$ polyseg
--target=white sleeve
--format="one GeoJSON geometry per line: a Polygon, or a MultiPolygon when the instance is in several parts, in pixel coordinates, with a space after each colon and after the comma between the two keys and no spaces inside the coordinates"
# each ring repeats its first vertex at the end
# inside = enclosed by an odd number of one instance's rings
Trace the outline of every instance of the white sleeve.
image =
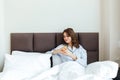
{"type": "Polygon", "coordinates": [[[45,52],[47,53],[51,53],[55,50],[56,50],[61,48],[65,45],[61,44],[59,45],[55,48],[50,51],[45,52]]]}

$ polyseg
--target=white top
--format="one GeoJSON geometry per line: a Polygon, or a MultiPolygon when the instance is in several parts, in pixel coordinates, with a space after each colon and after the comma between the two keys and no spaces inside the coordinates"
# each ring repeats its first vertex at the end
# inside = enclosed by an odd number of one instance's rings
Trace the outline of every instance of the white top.
{"type": "MultiPolygon", "coordinates": [[[[80,64],[84,66],[87,66],[87,53],[86,50],[80,44],[79,48],[73,47],[72,49],[70,46],[67,46],[68,49],[68,51],[72,52],[73,54],[77,56],[77,59],[76,62],[78,62],[80,64]]],[[[59,53],[58,54],[55,54],[55,56],[57,56],[57,58],[59,57],[61,59],[61,62],[66,62],[66,61],[73,61],[73,59],[70,57],[59,53]]],[[[65,45],[62,44],[58,46],[51,51],[53,52],[53,50],[59,49],[65,46],[65,45]]],[[[53,60],[53,64],[55,60],[57,60],[57,59],[53,60]]],[[[54,55],[53,55],[54,56],[54,55]]],[[[53,57],[54,58],[54,57],[53,57]]]]}

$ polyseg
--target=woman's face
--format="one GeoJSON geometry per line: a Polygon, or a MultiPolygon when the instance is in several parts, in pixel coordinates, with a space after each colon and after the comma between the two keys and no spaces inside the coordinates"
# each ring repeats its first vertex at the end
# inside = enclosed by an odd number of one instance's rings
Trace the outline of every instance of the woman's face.
{"type": "Polygon", "coordinates": [[[68,44],[72,44],[71,43],[72,40],[70,36],[69,37],[65,31],[63,34],[64,41],[68,44]]]}

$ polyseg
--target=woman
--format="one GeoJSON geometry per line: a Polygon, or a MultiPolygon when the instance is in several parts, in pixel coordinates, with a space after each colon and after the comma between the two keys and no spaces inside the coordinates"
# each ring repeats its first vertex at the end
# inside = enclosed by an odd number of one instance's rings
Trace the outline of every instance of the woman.
{"type": "MultiPolygon", "coordinates": [[[[62,34],[63,34],[64,44],[62,44],[58,46],[54,49],[52,50],[52,54],[55,55],[57,55],[61,60],[61,62],[71,61],[75,61],[84,66],[88,65],[87,64],[87,54],[85,49],[80,45],[75,33],[73,29],[72,28],[68,28],[64,30],[62,34]]],[[[53,60],[53,64],[54,62],[56,60],[53,60]]]]}

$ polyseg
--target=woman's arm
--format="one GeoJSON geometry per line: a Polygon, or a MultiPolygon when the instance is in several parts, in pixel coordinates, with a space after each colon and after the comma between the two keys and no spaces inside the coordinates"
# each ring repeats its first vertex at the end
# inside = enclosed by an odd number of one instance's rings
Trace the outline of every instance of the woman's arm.
{"type": "MultiPolygon", "coordinates": [[[[68,51],[67,47],[65,46],[61,48],[59,52],[64,55],[66,55],[72,58],[74,61],[77,60],[77,56],[72,53],[73,52],[68,51]]],[[[56,52],[58,52],[57,50],[56,52]]]]}
{"type": "Polygon", "coordinates": [[[68,54],[67,52],[68,56],[70,56],[74,61],[77,60],[77,56],[69,52],[68,54]]]}
{"type": "Polygon", "coordinates": [[[82,65],[85,66],[87,66],[87,52],[83,47],[79,48],[80,50],[80,51],[77,55],[76,53],[77,58],[76,62],[77,62],[82,65]]]}
{"type": "Polygon", "coordinates": [[[62,54],[66,54],[67,53],[66,49],[67,50],[66,46],[61,46],[63,47],[53,50],[53,52],[51,53],[56,54],[61,53],[62,54]]]}
{"type": "Polygon", "coordinates": [[[54,49],[52,52],[52,54],[58,54],[58,53],[71,57],[74,61],[77,60],[77,56],[72,53],[73,52],[68,51],[67,47],[62,45],[63,46],[59,46],[59,48],[54,49]]]}
{"type": "Polygon", "coordinates": [[[53,54],[63,53],[62,49],[64,48],[64,45],[62,44],[56,47],[56,48],[51,51],[53,55],[55,55],[53,54]]]}
{"type": "Polygon", "coordinates": [[[58,50],[53,50],[52,54],[56,54],[60,53],[60,49],[56,49],[58,50]]]}

